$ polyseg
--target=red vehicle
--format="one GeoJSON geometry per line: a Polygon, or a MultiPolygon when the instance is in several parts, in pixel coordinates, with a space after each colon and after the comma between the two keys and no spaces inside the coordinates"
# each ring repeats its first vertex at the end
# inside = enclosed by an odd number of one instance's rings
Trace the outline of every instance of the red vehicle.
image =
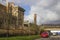
{"type": "Polygon", "coordinates": [[[41,35],[41,37],[45,38],[49,37],[49,33],[47,32],[43,32],[39,35],[41,35]]]}

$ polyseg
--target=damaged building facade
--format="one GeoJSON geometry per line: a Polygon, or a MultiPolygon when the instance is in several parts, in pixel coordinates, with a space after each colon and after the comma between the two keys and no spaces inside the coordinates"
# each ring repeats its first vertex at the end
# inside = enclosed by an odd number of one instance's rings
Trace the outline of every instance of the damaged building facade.
{"type": "Polygon", "coordinates": [[[7,7],[5,5],[1,4],[0,5],[0,28],[3,29],[8,29],[6,28],[12,29],[16,29],[20,27],[23,27],[24,23],[23,25],[24,19],[24,12],[25,10],[19,6],[15,6],[13,2],[9,3],[8,2],[8,13],[6,12],[7,10],[6,9],[7,7]]]}

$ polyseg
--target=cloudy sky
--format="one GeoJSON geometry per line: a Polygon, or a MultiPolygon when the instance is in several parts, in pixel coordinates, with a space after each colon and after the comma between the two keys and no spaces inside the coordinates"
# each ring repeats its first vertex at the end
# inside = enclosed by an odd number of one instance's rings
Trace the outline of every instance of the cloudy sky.
{"type": "MultiPolygon", "coordinates": [[[[25,13],[24,20],[30,20],[28,21],[33,22],[34,16],[34,14],[37,14],[37,24],[40,24],[53,21],[60,20],[60,0],[14,0],[14,3],[20,6],[26,10],[25,13]]],[[[11,1],[13,0],[8,0],[11,1]]]]}

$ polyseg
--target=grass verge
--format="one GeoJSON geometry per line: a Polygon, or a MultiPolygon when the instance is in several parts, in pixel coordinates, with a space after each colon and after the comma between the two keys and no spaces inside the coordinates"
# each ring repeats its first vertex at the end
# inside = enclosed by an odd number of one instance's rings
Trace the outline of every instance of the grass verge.
{"type": "Polygon", "coordinates": [[[0,38],[0,40],[33,40],[37,38],[41,38],[40,37],[39,35],[33,35],[31,36],[22,36],[10,37],[4,37],[0,38]]]}

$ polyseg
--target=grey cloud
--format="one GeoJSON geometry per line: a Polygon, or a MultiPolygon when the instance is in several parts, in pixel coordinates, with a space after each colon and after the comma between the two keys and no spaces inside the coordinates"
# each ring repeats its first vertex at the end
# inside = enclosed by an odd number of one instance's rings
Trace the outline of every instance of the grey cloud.
{"type": "MultiPolygon", "coordinates": [[[[33,22],[33,14],[36,13],[38,17],[37,18],[37,22],[38,24],[45,23],[48,21],[60,20],[60,7],[57,7],[57,5],[60,6],[58,5],[60,2],[60,0],[14,0],[14,3],[18,5],[24,5],[22,4],[26,5],[30,5],[31,9],[29,13],[31,14],[27,15],[26,19],[27,17],[27,20],[31,20],[29,21],[33,22]],[[50,18],[50,16],[51,16],[51,17],[50,18]],[[31,19],[31,17],[32,17],[32,18],[31,19]]],[[[13,0],[8,0],[11,1],[13,0]]]]}
{"type": "MultiPolygon", "coordinates": [[[[36,13],[38,17],[37,20],[38,25],[39,24],[49,22],[47,21],[51,21],[60,20],[60,8],[56,7],[59,3],[60,1],[60,0],[42,0],[40,1],[35,3],[35,5],[31,6],[31,8],[30,13],[33,13],[31,14],[29,15],[31,15],[34,13],[36,13]],[[32,7],[33,7],[33,8],[32,9],[32,7]]],[[[31,20],[32,20],[32,19],[31,18],[31,20]]]]}

